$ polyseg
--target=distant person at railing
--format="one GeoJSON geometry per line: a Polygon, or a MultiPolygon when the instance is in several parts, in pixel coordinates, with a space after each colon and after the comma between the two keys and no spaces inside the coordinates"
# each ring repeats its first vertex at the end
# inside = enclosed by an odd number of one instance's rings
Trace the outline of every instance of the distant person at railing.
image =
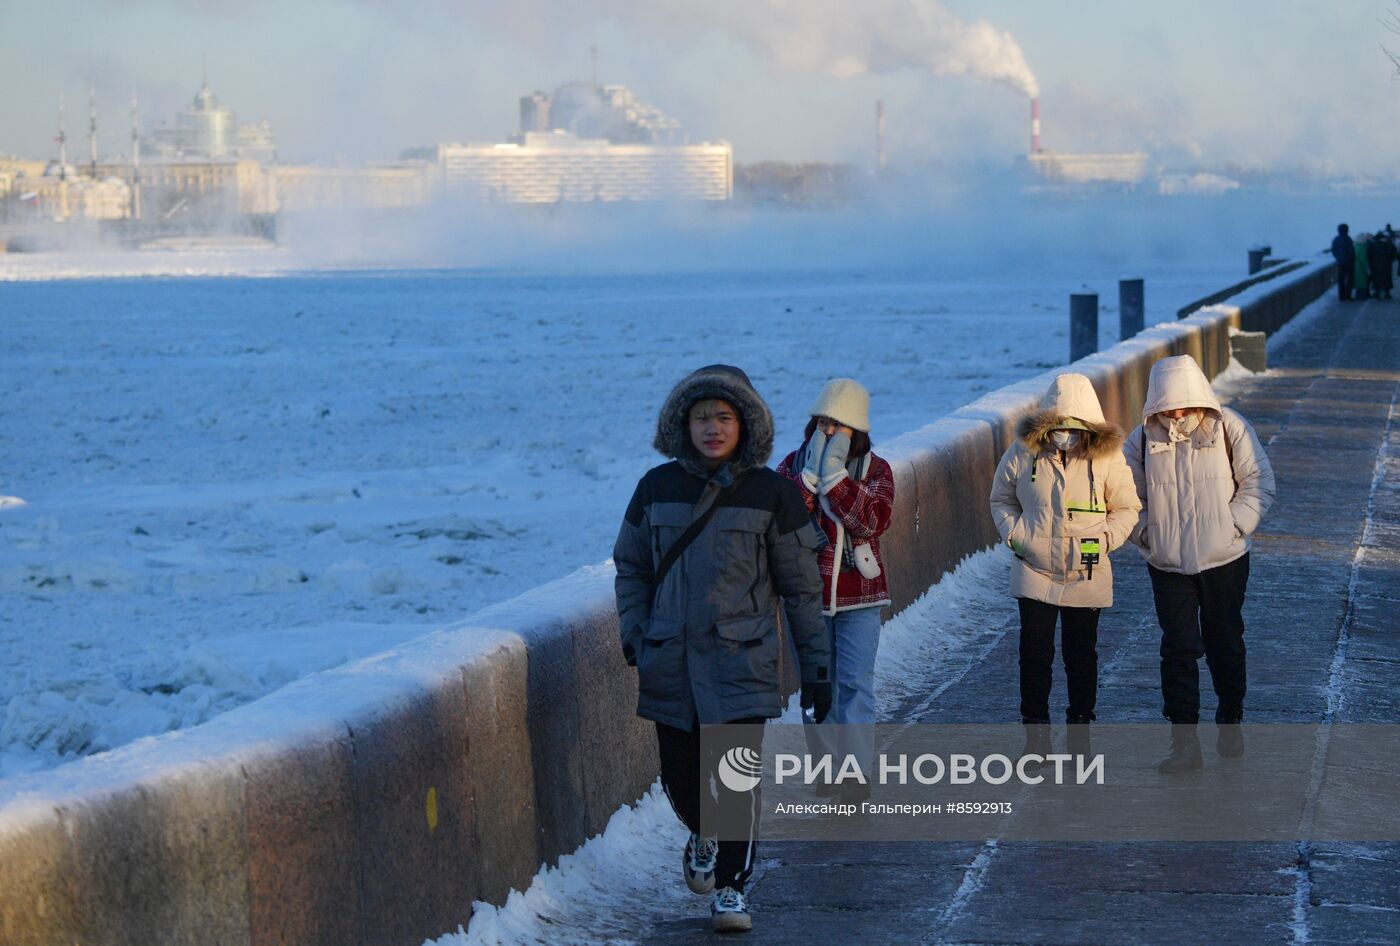
{"type": "Polygon", "coordinates": [[[1362,233],[1356,239],[1354,247],[1354,273],[1355,299],[1360,300],[1369,299],[1371,294],[1371,275],[1368,256],[1368,246],[1372,236],[1368,233],[1362,233]]]}
{"type": "Polygon", "coordinates": [[[1018,422],[1016,442],[1004,453],[994,477],[989,503],[994,524],[1017,559],[1011,564],[1011,594],[1017,599],[1020,615],[1019,673],[1021,722],[1027,726],[1024,755],[1046,756],[1051,752],[1049,699],[1052,687],[1056,625],[1059,621],[1068,700],[1066,712],[1071,753],[1088,755],[1088,725],[1095,717],[1097,686],[1097,630],[1100,610],[1113,604],[1113,576],[1108,553],[1125,543],[1137,521],[1140,503],[1122,454],[1123,432],[1104,417],[1096,392],[1084,374],[1059,374],[1042,399],[1039,410],[1018,422]]]}
{"type": "Polygon", "coordinates": [[[1230,758],[1243,754],[1242,722],[1246,689],[1246,651],[1242,613],[1249,573],[1251,538],[1274,499],[1275,485],[1273,470],[1253,428],[1239,413],[1221,406],[1201,368],[1189,354],[1163,358],[1152,367],[1141,425],[1129,434],[1124,450],[1144,509],[1131,537],[1146,558],[1161,632],[1160,665],[1164,716],[1173,724],[1170,754],[1159,764],[1159,772],[1173,774],[1202,769],[1203,761],[1196,730],[1200,707],[1198,660],[1204,654],[1217,698],[1217,753],[1230,758]]]}
{"type": "Polygon", "coordinates": [[[797,487],[766,467],[775,437],[771,412],[741,369],[713,364],[682,379],[669,394],[660,411],[653,447],[672,460],[643,475],[629,504],[614,548],[616,597],[623,656],[638,671],[638,715],[656,723],[662,787],[690,833],[682,855],[684,882],[696,894],[714,893],[710,912],[715,931],[748,930],[752,923],[743,891],[754,867],[761,806],[759,780],[740,792],[723,779],[720,761],[730,755],[743,767],[758,764],[764,722],[782,713],[777,607],[782,603],[798,655],[803,707],[812,707],[819,722],[831,706],[828,642],[821,612],[821,584],[816,553],[820,540],[797,487]]]}
{"type": "Polygon", "coordinates": [[[814,753],[832,754],[838,766],[850,755],[860,765],[865,783],[845,778],[839,786],[819,786],[817,794],[840,794],[846,802],[860,802],[869,797],[875,759],[874,725],[876,721],[874,674],[883,607],[891,603],[879,539],[892,522],[895,480],[889,463],[871,451],[870,395],[865,388],[853,379],[839,378],[827,382],[811,409],[803,444],[780,463],[776,471],[800,486],[808,509],[825,534],[828,544],[818,553],[823,582],[823,609],[833,660],[834,700],[826,722],[838,726],[839,741],[830,740],[831,730],[813,726],[807,731],[814,753]]]}
{"type": "Polygon", "coordinates": [[[1378,299],[1392,299],[1394,269],[1397,257],[1397,251],[1391,237],[1384,231],[1379,231],[1372,238],[1367,247],[1368,264],[1373,291],[1378,299]]]}
{"type": "Polygon", "coordinates": [[[1352,297],[1356,253],[1353,242],[1349,235],[1349,226],[1344,223],[1337,226],[1337,235],[1332,242],[1331,252],[1337,265],[1337,282],[1340,301],[1350,301],[1352,297]]]}

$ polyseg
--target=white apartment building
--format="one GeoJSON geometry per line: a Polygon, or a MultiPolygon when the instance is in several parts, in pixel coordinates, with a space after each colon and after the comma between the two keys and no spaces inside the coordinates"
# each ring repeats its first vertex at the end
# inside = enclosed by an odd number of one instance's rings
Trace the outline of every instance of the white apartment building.
{"type": "Polygon", "coordinates": [[[603,139],[582,139],[561,131],[546,133],[524,133],[517,142],[494,144],[445,144],[438,146],[438,159],[448,193],[482,202],[535,203],[645,201],[724,201],[733,198],[733,158],[731,145],[726,142],[693,145],[615,144],[603,139]]]}

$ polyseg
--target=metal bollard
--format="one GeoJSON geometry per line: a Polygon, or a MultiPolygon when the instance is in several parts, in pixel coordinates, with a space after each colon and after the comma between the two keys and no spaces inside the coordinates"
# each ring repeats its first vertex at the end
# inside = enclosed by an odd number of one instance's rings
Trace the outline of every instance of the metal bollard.
{"type": "Polygon", "coordinates": [[[1120,340],[1126,340],[1143,331],[1145,318],[1145,301],[1144,280],[1140,278],[1119,279],[1120,340]]]}
{"type": "Polygon", "coordinates": [[[1248,274],[1253,275],[1261,271],[1264,267],[1264,260],[1273,253],[1271,246],[1263,245],[1259,245],[1248,250],[1249,267],[1248,274]]]}
{"type": "Polygon", "coordinates": [[[1098,293],[1077,293],[1071,295],[1070,306],[1070,361],[1072,362],[1096,352],[1098,343],[1098,293]]]}

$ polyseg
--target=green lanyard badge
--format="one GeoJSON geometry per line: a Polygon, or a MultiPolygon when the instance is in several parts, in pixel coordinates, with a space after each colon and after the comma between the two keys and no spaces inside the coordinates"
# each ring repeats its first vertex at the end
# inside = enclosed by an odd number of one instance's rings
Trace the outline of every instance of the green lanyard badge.
{"type": "Polygon", "coordinates": [[[1097,538],[1079,538],[1080,559],[1081,565],[1087,568],[1089,580],[1092,580],[1093,566],[1099,563],[1101,551],[1101,541],[1097,538]]]}

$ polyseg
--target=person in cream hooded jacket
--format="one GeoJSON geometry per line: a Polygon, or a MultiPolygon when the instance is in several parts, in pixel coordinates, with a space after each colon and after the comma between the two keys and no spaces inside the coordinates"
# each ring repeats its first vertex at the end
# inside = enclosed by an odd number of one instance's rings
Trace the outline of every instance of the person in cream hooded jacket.
{"type": "MultiPolygon", "coordinates": [[[[1160,651],[1164,717],[1184,728],[1173,730],[1173,755],[1162,762],[1164,773],[1201,767],[1194,730],[1199,714],[1198,658],[1205,655],[1218,699],[1216,723],[1240,723],[1246,687],[1243,605],[1248,576],[1251,538],[1273,500],[1275,484],[1270,463],[1251,425],[1235,411],[1222,407],[1200,367],[1190,355],[1164,358],[1152,367],[1141,425],[1129,434],[1124,450],[1143,509],[1131,537],[1147,560],[1162,637],[1160,651]]],[[[1225,756],[1244,751],[1237,726],[1222,732],[1217,747],[1225,756]]]]}
{"type": "Polygon", "coordinates": [[[1112,606],[1112,570],[1107,553],[1125,543],[1138,518],[1140,503],[1121,452],[1122,430],[1106,421],[1091,382],[1082,374],[1068,373],[1057,376],[1035,412],[1022,419],[1017,428],[1018,440],[1005,452],[995,473],[990,499],[991,514],[1001,536],[1016,555],[1011,572],[1011,594],[1017,598],[1021,616],[1020,663],[1021,714],[1024,724],[1048,723],[1056,624],[1059,619],[1068,688],[1067,722],[1084,724],[1094,719],[1097,683],[1097,625],[1100,609],[1112,606]]]}

